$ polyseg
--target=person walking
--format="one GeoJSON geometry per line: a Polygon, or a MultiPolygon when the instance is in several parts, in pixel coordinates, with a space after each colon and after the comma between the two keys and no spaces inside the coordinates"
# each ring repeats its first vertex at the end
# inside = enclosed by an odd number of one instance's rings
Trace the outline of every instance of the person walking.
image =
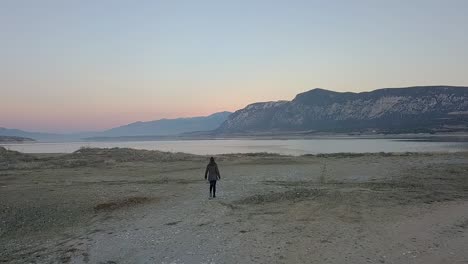
{"type": "Polygon", "coordinates": [[[210,193],[210,199],[211,197],[215,198],[216,196],[216,184],[217,180],[220,180],[221,176],[217,165],[213,157],[211,157],[209,163],[206,168],[205,175],[205,180],[208,180],[210,184],[210,189],[209,187],[210,193]]]}

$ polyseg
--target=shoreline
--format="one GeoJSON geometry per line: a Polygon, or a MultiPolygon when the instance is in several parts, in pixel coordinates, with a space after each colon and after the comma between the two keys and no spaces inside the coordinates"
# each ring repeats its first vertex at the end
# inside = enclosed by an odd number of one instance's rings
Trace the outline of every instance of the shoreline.
{"type": "Polygon", "coordinates": [[[0,144],[0,146],[25,153],[71,153],[83,147],[100,148],[129,148],[145,150],[156,150],[174,152],[183,152],[202,155],[236,153],[249,153],[266,152],[298,156],[306,154],[335,153],[366,153],[389,152],[459,152],[468,151],[468,138],[456,135],[433,137],[425,135],[419,136],[394,138],[386,137],[373,137],[327,136],[304,139],[258,139],[254,138],[246,139],[231,139],[179,140],[135,141],[97,141],[93,142],[87,141],[61,142],[43,142],[12,144],[0,144]]]}
{"type": "Polygon", "coordinates": [[[387,152],[383,151],[375,152],[334,152],[312,153],[300,154],[296,155],[290,154],[285,154],[273,152],[235,152],[211,154],[196,154],[187,152],[171,151],[165,151],[149,149],[144,149],[120,147],[110,147],[106,148],[92,147],[83,147],[72,152],[23,152],[7,148],[1,144],[0,147],[6,150],[20,153],[26,155],[42,157],[61,156],[71,155],[77,152],[81,149],[88,149],[101,151],[126,150],[148,152],[154,152],[173,155],[177,155],[179,154],[200,157],[231,157],[229,156],[238,157],[242,156],[251,157],[287,157],[291,158],[310,157],[351,157],[374,156],[395,156],[434,155],[457,154],[463,155],[468,154],[468,150],[446,151],[418,151],[414,152],[410,151],[393,151],[387,152]]]}
{"type": "Polygon", "coordinates": [[[468,132],[455,132],[453,133],[437,133],[433,134],[425,133],[411,133],[389,134],[376,134],[342,133],[315,133],[311,134],[307,133],[280,133],[248,134],[232,135],[224,136],[208,135],[192,136],[188,135],[166,136],[129,136],[107,137],[97,137],[83,138],[82,141],[97,142],[108,142],[131,141],[175,141],[198,140],[297,140],[320,139],[396,139],[407,138],[411,139],[424,138],[459,138],[467,142],[468,142],[468,132]]]}
{"type": "Polygon", "coordinates": [[[9,142],[0,142],[3,145],[25,143],[25,144],[38,143],[74,143],[79,142],[84,143],[107,142],[136,142],[141,141],[145,142],[158,141],[186,141],[229,140],[304,140],[337,139],[423,139],[440,140],[450,142],[468,142],[468,132],[450,132],[446,133],[404,133],[392,134],[340,133],[275,133],[227,135],[199,135],[194,136],[190,135],[179,135],[169,136],[165,135],[157,136],[128,136],[106,137],[100,137],[78,138],[66,140],[44,140],[20,141],[11,143],[9,142]],[[446,141],[448,140],[456,140],[454,141],[446,141]]]}

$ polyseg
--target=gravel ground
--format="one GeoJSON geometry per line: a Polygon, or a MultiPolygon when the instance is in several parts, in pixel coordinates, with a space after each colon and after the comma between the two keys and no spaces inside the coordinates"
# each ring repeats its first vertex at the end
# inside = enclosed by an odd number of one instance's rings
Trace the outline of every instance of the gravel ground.
{"type": "Polygon", "coordinates": [[[468,153],[332,155],[295,157],[261,154],[220,156],[217,161],[222,175],[216,199],[208,199],[208,185],[203,179],[206,157],[176,155],[153,158],[153,153],[133,151],[131,159],[123,158],[127,154],[116,151],[92,155],[76,153],[72,155],[33,156],[10,158],[0,171],[0,262],[9,263],[360,263],[468,263],[468,153]]]}

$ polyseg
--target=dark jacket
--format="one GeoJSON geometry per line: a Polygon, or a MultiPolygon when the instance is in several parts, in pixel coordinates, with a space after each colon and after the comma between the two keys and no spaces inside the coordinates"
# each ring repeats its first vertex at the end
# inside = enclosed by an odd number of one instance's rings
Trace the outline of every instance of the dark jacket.
{"type": "Polygon", "coordinates": [[[210,181],[215,181],[220,179],[220,173],[218,167],[216,163],[209,163],[207,166],[205,173],[205,179],[207,179],[210,181]]]}

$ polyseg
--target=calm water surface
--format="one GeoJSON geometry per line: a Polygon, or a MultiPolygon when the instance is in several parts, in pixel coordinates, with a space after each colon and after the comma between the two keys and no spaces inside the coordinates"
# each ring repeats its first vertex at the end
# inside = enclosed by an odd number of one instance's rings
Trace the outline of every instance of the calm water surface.
{"type": "Polygon", "coordinates": [[[215,154],[238,153],[266,152],[293,155],[348,152],[355,153],[384,152],[449,152],[468,151],[468,142],[426,142],[400,141],[388,139],[303,139],[281,140],[195,140],[173,141],[140,141],[118,142],[79,142],[45,143],[9,144],[4,146],[9,149],[27,153],[70,153],[77,150],[81,147],[91,147],[106,148],[119,147],[177,152],[183,152],[197,154],[215,154]]]}

